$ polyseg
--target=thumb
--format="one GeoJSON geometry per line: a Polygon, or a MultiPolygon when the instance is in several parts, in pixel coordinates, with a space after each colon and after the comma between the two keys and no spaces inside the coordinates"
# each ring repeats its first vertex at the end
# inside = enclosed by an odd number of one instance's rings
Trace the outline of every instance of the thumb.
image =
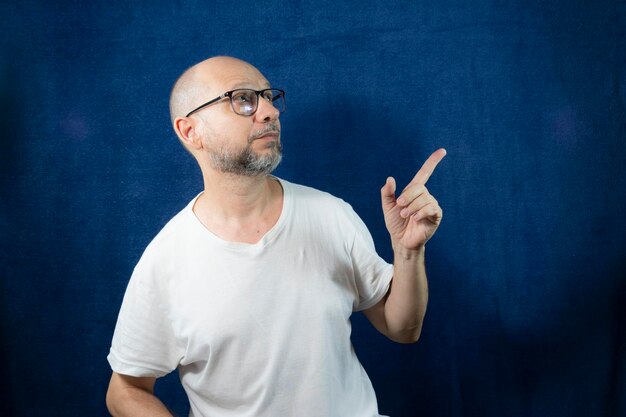
{"type": "Polygon", "coordinates": [[[394,177],[388,177],[384,185],[381,189],[381,198],[383,210],[386,211],[396,205],[395,204],[395,199],[396,183],[394,177]]]}

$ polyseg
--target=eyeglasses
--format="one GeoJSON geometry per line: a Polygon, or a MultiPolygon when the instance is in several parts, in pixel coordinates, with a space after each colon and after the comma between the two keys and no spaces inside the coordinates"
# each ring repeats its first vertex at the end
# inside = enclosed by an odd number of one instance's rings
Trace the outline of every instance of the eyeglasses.
{"type": "Polygon", "coordinates": [[[213,103],[228,97],[232,108],[235,113],[244,116],[251,116],[257,111],[258,107],[259,97],[261,97],[270,103],[280,112],[285,111],[285,92],[279,89],[269,88],[264,90],[241,89],[237,89],[226,92],[219,96],[201,105],[190,112],[185,116],[187,117],[196,112],[213,103]]]}

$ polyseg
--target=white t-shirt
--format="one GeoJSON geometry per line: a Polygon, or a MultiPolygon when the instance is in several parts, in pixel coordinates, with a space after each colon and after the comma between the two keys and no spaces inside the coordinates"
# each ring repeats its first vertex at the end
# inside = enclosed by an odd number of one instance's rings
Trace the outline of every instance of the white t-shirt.
{"type": "Polygon", "coordinates": [[[108,360],[114,371],[125,375],[160,377],[178,368],[181,381],[190,401],[190,417],[228,416],[369,417],[379,416],[374,392],[369,378],[355,355],[350,339],[352,312],[372,307],[387,293],[394,269],[376,254],[371,236],[363,223],[347,203],[326,193],[280,180],[284,193],[283,210],[277,223],[255,244],[224,241],[206,229],[192,211],[196,197],[164,227],[147,248],[133,272],[119,315],[108,360]]]}

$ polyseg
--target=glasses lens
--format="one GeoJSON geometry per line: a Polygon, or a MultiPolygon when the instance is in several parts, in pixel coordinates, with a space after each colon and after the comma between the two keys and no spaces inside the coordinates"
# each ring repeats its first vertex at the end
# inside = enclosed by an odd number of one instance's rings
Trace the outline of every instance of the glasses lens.
{"type": "Polygon", "coordinates": [[[283,112],[285,109],[285,101],[284,92],[280,90],[276,89],[272,89],[264,91],[264,98],[268,100],[279,112],[283,112]]]}
{"type": "Polygon", "coordinates": [[[257,105],[257,93],[253,90],[249,90],[244,89],[233,91],[230,97],[233,109],[237,114],[244,115],[248,116],[252,114],[256,111],[257,105]]]}

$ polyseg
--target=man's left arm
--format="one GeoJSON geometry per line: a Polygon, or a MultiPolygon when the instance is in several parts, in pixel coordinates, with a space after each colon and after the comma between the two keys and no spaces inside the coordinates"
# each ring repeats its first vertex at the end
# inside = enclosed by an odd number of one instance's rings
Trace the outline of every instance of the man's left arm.
{"type": "Polygon", "coordinates": [[[444,149],[439,149],[431,155],[397,199],[395,195],[396,183],[390,176],[381,190],[381,197],[386,226],[390,234],[394,255],[394,272],[389,291],[382,300],[372,307],[363,312],[378,330],[392,340],[401,343],[415,343],[419,338],[428,300],[428,288],[424,262],[425,256],[425,244],[433,235],[441,222],[443,213],[436,199],[430,194],[425,185],[437,165],[447,153],[444,149]]]}

